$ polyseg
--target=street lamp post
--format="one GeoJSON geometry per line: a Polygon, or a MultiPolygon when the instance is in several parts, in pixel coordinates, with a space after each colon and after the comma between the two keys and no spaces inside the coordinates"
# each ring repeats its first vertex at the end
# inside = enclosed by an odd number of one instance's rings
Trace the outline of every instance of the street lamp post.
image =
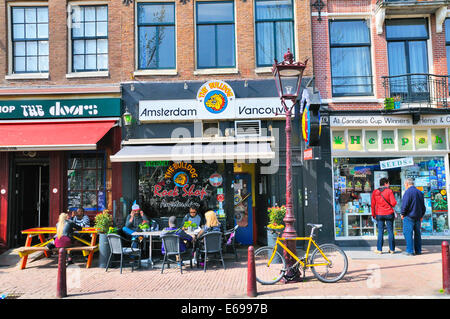
{"type": "MultiPolygon", "coordinates": [[[[284,61],[278,63],[276,59],[272,69],[276,84],[278,93],[280,97],[286,119],[285,131],[286,137],[286,213],[283,220],[286,226],[283,234],[283,238],[290,239],[298,237],[294,226],[295,218],[293,212],[292,187],[291,140],[291,121],[292,111],[298,97],[301,85],[303,72],[306,67],[307,60],[303,63],[299,62],[294,62],[294,57],[289,48],[287,52],[284,56],[284,61]],[[286,105],[286,100],[291,101],[292,105],[290,107],[286,105]]],[[[286,240],[286,246],[294,253],[296,253],[296,242],[292,240],[286,240]]],[[[290,255],[285,252],[284,253],[287,262],[287,266],[292,266],[295,261],[290,255]]]]}

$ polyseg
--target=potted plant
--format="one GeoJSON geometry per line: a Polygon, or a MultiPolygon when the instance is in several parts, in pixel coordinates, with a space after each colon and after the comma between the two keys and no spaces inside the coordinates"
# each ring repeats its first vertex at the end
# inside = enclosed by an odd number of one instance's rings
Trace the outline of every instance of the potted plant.
{"type": "Polygon", "coordinates": [[[95,223],[94,228],[98,228],[99,236],[99,267],[106,268],[108,259],[110,254],[110,250],[109,243],[107,239],[107,234],[112,232],[110,232],[113,225],[113,220],[109,210],[106,209],[99,213],[95,217],[95,223]]]}
{"type": "Polygon", "coordinates": [[[188,231],[192,232],[193,230],[197,228],[197,224],[192,222],[192,221],[189,220],[184,223],[183,228],[188,229],[188,231]]]}
{"type": "Polygon", "coordinates": [[[384,101],[385,107],[386,110],[390,110],[394,109],[394,98],[390,97],[391,98],[385,98],[385,103],[384,101]]]}
{"type": "MultiPolygon", "coordinates": [[[[267,238],[268,246],[274,247],[276,243],[276,239],[278,235],[282,232],[285,226],[283,220],[285,216],[286,212],[286,208],[283,204],[281,207],[276,206],[268,208],[268,213],[269,223],[267,226],[267,238]]],[[[278,250],[281,254],[282,250],[281,247],[278,247],[278,250]]],[[[273,262],[278,262],[277,258],[274,258],[273,262]]]]}
{"type": "Polygon", "coordinates": [[[394,109],[400,109],[402,99],[401,96],[395,96],[394,99],[394,109]]]}
{"type": "Polygon", "coordinates": [[[139,226],[138,224],[139,229],[144,232],[147,231],[151,230],[150,229],[150,227],[147,221],[144,220],[139,226]]]}
{"type": "Polygon", "coordinates": [[[280,207],[276,206],[268,208],[268,212],[269,224],[267,225],[268,233],[268,245],[270,245],[274,246],[276,241],[276,236],[283,231],[284,227],[285,227],[284,224],[283,220],[285,216],[286,212],[286,208],[284,205],[280,207]],[[274,235],[273,231],[277,232],[274,235]]]}

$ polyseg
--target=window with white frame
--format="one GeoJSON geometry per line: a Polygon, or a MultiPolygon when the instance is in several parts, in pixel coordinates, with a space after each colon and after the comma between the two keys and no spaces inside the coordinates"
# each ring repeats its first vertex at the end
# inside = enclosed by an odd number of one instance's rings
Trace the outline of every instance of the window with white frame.
{"type": "Polygon", "coordinates": [[[197,54],[197,69],[212,68],[231,68],[236,66],[235,57],[235,30],[234,1],[225,1],[203,2],[197,2],[196,10],[197,54]]]}
{"type": "Polygon", "coordinates": [[[272,66],[275,58],[279,61],[283,61],[283,55],[286,53],[288,48],[294,53],[294,22],[293,5],[292,0],[255,0],[255,16],[256,38],[256,51],[257,67],[263,67],[272,66]]]}
{"type": "Polygon", "coordinates": [[[175,69],[176,65],[175,42],[175,3],[139,3],[137,7],[138,51],[138,68],[142,70],[145,69],[175,69]]]}
{"type": "Polygon", "coordinates": [[[43,73],[48,72],[49,68],[48,17],[48,7],[25,7],[13,6],[11,9],[11,28],[12,50],[12,73],[43,73]]]}
{"type": "Polygon", "coordinates": [[[372,75],[370,49],[370,31],[366,20],[335,20],[330,22],[330,44],[332,87],[332,92],[333,96],[356,96],[373,95],[372,75]]]}
{"type": "Polygon", "coordinates": [[[108,70],[108,9],[106,5],[86,5],[84,6],[72,6],[72,21],[71,32],[72,54],[72,72],[87,72],[104,71],[108,70]]]}

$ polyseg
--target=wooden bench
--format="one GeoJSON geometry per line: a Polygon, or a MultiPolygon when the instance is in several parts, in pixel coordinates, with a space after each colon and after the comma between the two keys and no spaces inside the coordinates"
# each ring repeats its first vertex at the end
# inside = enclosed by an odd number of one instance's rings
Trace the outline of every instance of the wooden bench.
{"type": "Polygon", "coordinates": [[[41,247],[22,247],[18,248],[15,250],[14,251],[18,253],[21,258],[35,252],[40,251],[49,252],[50,250],[45,246],[41,247]]]}
{"type": "MultiPolygon", "coordinates": [[[[39,251],[50,252],[50,249],[49,249],[45,246],[40,247],[38,246],[36,247],[21,247],[15,250],[15,252],[17,252],[21,258],[35,252],[39,251]]],[[[66,248],[67,253],[68,252],[73,251],[92,251],[96,250],[98,247],[97,245],[95,246],[82,246],[70,247],[66,248]]]]}

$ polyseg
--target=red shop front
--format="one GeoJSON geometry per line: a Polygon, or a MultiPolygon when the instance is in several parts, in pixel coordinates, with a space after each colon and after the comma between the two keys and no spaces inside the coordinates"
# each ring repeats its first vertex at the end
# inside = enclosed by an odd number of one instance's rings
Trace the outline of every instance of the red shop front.
{"type": "Polygon", "coordinates": [[[0,250],[19,246],[23,244],[25,237],[21,235],[21,231],[28,228],[54,226],[60,213],[73,211],[82,206],[91,220],[100,211],[113,208],[112,202],[121,198],[121,189],[113,186],[121,184],[121,165],[109,162],[109,154],[114,154],[120,147],[121,136],[120,119],[120,97],[101,96],[94,98],[86,98],[82,95],[70,95],[63,98],[30,100],[26,99],[0,100],[0,186],[0,250]]]}

